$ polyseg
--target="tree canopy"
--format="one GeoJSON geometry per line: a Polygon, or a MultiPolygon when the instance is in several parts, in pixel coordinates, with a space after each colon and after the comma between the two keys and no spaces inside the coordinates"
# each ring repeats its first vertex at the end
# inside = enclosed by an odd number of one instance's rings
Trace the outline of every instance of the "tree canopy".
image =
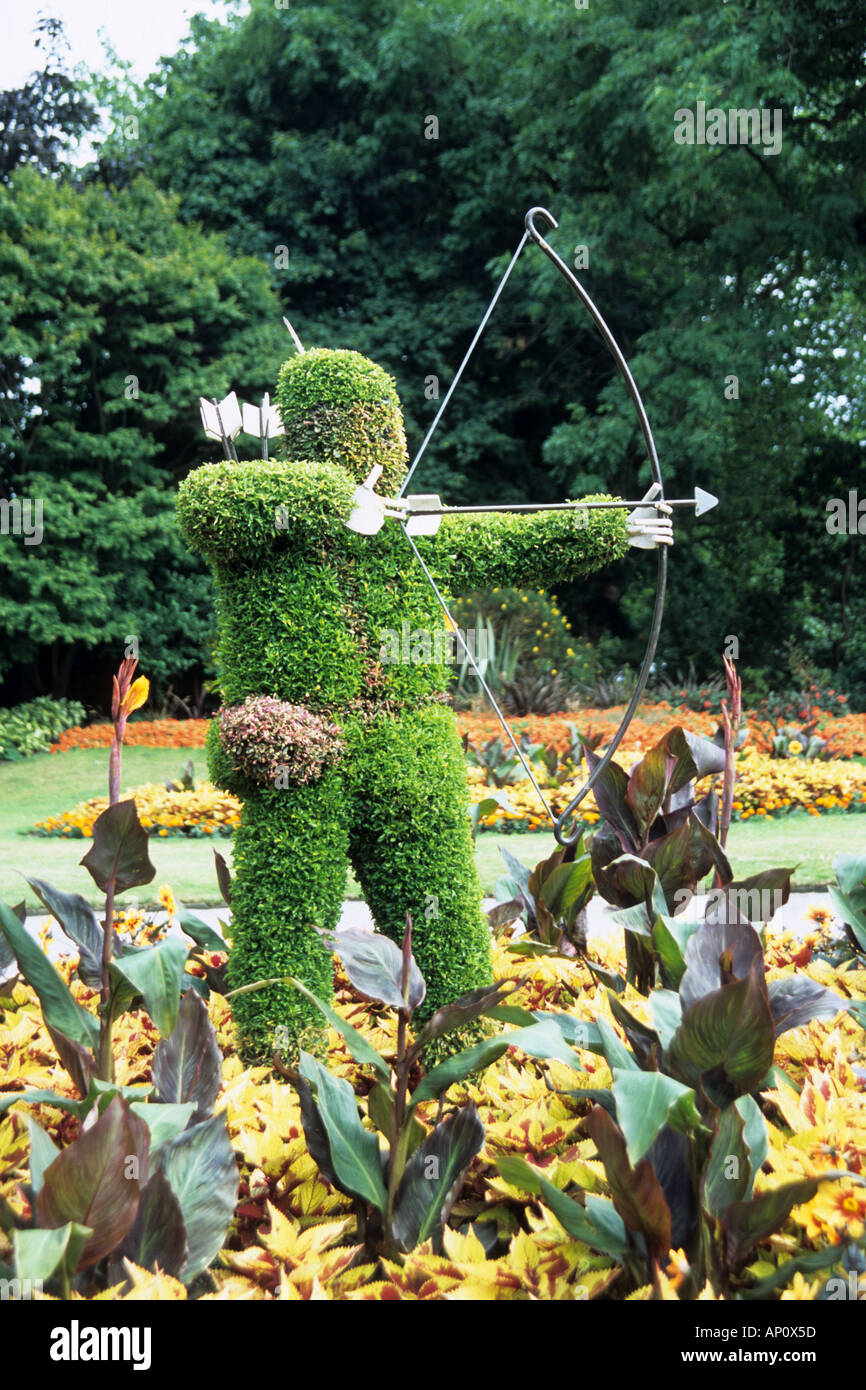
{"type": "Polygon", "coordinates": [[[135,635],[148,668],[163,684],[201,670],[211,622],[210,580],[179,539],[173,515],[174,488],[191,466],[213,453],[200,431],[198,394],[222,395],[232,386],[252,394],[266,389],[276,370],[285,338],[262,264],[231,253],[220,237],[177,220],[177,199],[138,179],[120,191],[58,182],[21,169],[0,192],[0,401],[0,496],[42,503],[43,539],[36,545],[11,532],[0,534],[0,677],[14,668],[36,688],[64,694],[72,676],[86,697],[90,667],[135,635]]]}
{"type": "MultiPolygon", "coordinates": [[[[706,10],[686,0],[609,0],[583,8],[540,0],[309,0],[286,7],[253,0],[248,13],[192,22],[192,41],[166,60],[136,96],[136,132],[107,136],[77,198],[97,197],[116,210],[142,194],[142,177],[172,196],[168,241],[174,246],[182,220],[200,248],[218,233],[221,254],[189,252],[175,284],[189,328],[167,336],[162,326],[164,280],[139,248],[125,263],[140,336],[177,377],[177,391],[145,389],[134,413],[118,402],[124,355],[89,354],[92,393],[73,430],[94,431],[99,471],[116,468],[117,430],[94,429],[98,392],[112,402],[111,425],[133,417],[139,442],[129,452],[130,485],[165,489],[196,452],[182,413],[209,382],[268,385],[284,345],[273,337],[282,310],[307,344],[357,348],[396,375],[412,447],[423,437],[518,239],[527,207],[547,205],[561,223],[551,240],[578,272],[626,351],[648,406],[670,495],[701,485],[722,498],[718,511],[678,526],[660,658],[669,667],[714,671],[726,636],[737,636],[742,665],[765,683],[776,680],[786,637],[866,699],[866,654],[857,636],[866,617],[866,568],[856,562],[859,535],[827,533],[826,503],[855,489],[863,471],[864,214],[862,0],[735,0],[706,10]],[[677,112],[705,107],[781,114],[781,146],[775,154],[758,142],[683,145],[676,139],[677,112]],[[197,359],[198,316],[224,294],[231,306],[232,349],[217,328],[197,359]],[[255,295],[234,292],[241,263],[255,295]]],[[[640,434],[611,359],[588,318],[536,247],[525,250],[416,479],[419,490],[440,490],[450,501],[548,500],[603,487],[631,497],[648,478],[640,434]]],[[[617,634],[621,658],[640,655],[653,587],[653,565],[631,555],[596,583],[559,593],[586,635],[617,634]]],[[[88,234],[94,262],[100,238],[127,235],[104,214],[88,234]]],[[[17,345],[19,388],[39,354],[17,345]]]]}

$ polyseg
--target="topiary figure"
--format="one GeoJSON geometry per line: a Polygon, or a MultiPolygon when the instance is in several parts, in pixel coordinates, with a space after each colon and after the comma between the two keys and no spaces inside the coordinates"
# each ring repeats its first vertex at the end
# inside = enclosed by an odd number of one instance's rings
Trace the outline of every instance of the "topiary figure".
{"type": "MultiPolygon", "coordinates": [[[[179,488],[178,517],[189,546],[208,557],[217,579],[222,697],[228,707],[263,696],[298,707],[341,731],[342,752],[323,761],[315,779],[265,783],[248,775],[255,755],[264,763],[281,736],[254,735],[243,753],[213,725],[209,740],[211,776],[246,803],[236,838],[231,985],[284,974],[298,975],[318,996],[331,997],[332,957],[313,927],[336,928],[350,861],[379,929],[400,942],[409,910],[415,923],[414,950],[428,986],[423,1015],[491,980],[489,933],[474,865],[464,761],[454,715],[447,705],[446,644],[431,643],[430,635],[446,631],[442,612],[397,523],[389,522],[375,535],[363,536],[346,527],[356,489],[376,464],[382,467],[381,496],[397,493],[407,467],[405,435],[395,381],[381,368],[353,351],[311,350],[294,356],[281,369],[275,397],[285,429],[285,460],[213,463],[196,468],[179,488]],[[388,634],[427,633],[402,660],[394,661],[388,634]]],[[[425,560],[445,594],[494,585],[546,585],[589,573],[624,554],[630,537],[624,511],[447,517],[437,535],[417,540],[425,560]]],[[[246,1058],[269,1060],[278,1024],[298,1043],[315,1023],[315,1010],[296,990],[279,986],[236,997],[235,1014],[246,1058]]]]}

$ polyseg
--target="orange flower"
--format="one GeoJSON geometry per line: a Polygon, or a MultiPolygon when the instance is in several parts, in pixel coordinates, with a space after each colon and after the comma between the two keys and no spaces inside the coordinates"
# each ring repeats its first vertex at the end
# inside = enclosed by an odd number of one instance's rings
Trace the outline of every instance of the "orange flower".
{"type": "MultiPolygon", "coordinates": [[[[162,720],[139,720],[126,725],[124,745],[146,746],[166,748],[196,748],[204,746],[210,720],[204,719],[179,720],[166,719],[162,720]]],[[[61,752],[73,748],[91,748],[110,747],[113,737],[113,727],[109,722],[85,727],[77,726],[62,733],[56,744],[52,745],[51,752],[61,752]]]]}

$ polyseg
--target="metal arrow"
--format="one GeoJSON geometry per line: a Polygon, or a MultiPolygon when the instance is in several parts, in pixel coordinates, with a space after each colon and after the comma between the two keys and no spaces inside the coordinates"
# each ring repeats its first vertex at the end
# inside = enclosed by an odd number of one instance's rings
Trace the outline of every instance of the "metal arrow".
{"type": "MultiPolygon", "coordinates": [[[[450,506],[441,504],[436,495],[416,495],[403,498],[396,505],[405,505],[410,512],[430,516],[500,513],[530,513],[552,511],[630,508],[653,506],[653,502],[629,500],[547,503],[450,506]]],[[[697,517],[717,506],[719,498],[696,486],[693,498],[662,499],[665,507],[694,507],[697,517]]]]}

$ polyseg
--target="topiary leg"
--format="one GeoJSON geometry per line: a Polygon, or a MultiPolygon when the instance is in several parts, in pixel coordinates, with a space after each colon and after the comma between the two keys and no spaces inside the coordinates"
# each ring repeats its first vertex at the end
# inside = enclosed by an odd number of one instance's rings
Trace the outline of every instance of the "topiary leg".
{"type": "Polygon", "coordinates": [[[355,730],[351,737],[350,776],[352,807],[349,856],[379,930],[401,942],[408,910],[413,917],[413,950],[427,983],[427,995],[418,1017],[425,1020],[435,1009],[492,980],[489,927],[483,914],[468,813],[468,793],[462,748],[452,711],[439,706],[428,706],[392,716],[381,716],[372,727],[355,730]]]}
{"type": "MultiPolygon", "coordinates": [[[[258,790],[246,799],[235,841],[235,874],[232,891],[232,944],[228,972],[230,989],[265,978],[289,975],[300,977],[310,990],[329,1001],[332,995],[333,960],[310,923],[329,929],[337,927],[344,895],[347,869],[347,840],[342,773],[334,768],[310,786],[258,790]]],[[[283,1055],[294,1056],[299,1046],[318,1051],[323,1036],[319,1012],[294,988],[279,986],[234,997],[232,1004],[242,1053],[248,1064],[271,1061],[277,1027],[286,1030],[277,1036],[283,1055]]]]}

